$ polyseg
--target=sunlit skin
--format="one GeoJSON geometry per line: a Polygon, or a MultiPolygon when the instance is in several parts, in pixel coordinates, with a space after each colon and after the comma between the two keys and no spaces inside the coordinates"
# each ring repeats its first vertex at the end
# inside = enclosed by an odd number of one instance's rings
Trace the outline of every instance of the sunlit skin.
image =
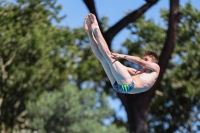
{"type": "Polygon", "coordinates": [[[153,62],[151,57],[149,56],[145,56],[142,58],[134,56],[124,55],[125,54],[112,53],[109,49],[107,44],[102,35],[97,22],[95,15],[91,14],[88,14],[85,19],[84,22],[84,29],[88,34],[90,44],[93,52],[97,58],[101,63],[112,85],[116,82],[121,85],[125,84],[129,84],[133,82],[134,82],[134,89],[129,92],[129,94],[141,93],[142,92],[149,90],[153,85],[155,83],[160,71],[160,69],[159,65],[153,62]],[[122,64],[117,60],[115,59],[121,59],[119,58],[124,59],[139,65],[143,68],[139,71],[133,68],[127,67],[122,64]]]}
{"type": "MultiPolygon", "coordinates": [[[[144,60],[146,61],[153,62],[151,57],[149,56],[144,56],[143,59],[144,60]]],[[[149,71],[146,67],[142,66],[142,71],[145,72],[150,72],[150,69],[149,71]]]]}
{"type": "Polygon", "coordinates": [[[159,68],[158,64],[154,63],[151,57],[149,56],[145,56],[142,58],[134,56],[125,55],[116,53],[112,53],[112,56],[110,56],[114,59],[125,59],[136,64],[140,65],[142,68],[142,70],[140,71],[133,68],[127,67],[126,67],[134,82],[135,82],[135,86],[133,87],[135,88],[133,93],[138,93],[143,92],[151,88],[153,85],[155,83],[160,71],[160,66],[159,68]]]}

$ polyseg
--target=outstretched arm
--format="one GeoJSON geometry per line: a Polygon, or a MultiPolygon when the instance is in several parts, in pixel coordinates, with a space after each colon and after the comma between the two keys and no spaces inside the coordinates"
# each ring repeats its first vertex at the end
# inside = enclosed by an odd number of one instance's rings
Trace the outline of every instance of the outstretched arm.
{"type": "Polygon", "coordinates": [[[139,65],[142,66],[146,67],[146,68],[155,72],[159,72],[160,70],[160,66],[159,68],[158,64],[152,62],[146,61],[139,57],[135,56],[131,56],[122,54],[113,53],[111,54],[112,56],[111,57],[115,59],[121,59],[119,58],[124,59],[125,59],[129,61],[139,65]]]}

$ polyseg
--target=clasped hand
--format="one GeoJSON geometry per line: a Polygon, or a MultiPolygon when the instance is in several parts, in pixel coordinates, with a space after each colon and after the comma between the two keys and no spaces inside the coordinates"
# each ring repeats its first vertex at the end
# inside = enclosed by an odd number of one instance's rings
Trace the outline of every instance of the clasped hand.
{"type": "Polygon", "coordinates": [[[120,59],[124,58],[124,55],[122,54],[115,53],[111,53],[111,58],[116,59],[120,59]]]}

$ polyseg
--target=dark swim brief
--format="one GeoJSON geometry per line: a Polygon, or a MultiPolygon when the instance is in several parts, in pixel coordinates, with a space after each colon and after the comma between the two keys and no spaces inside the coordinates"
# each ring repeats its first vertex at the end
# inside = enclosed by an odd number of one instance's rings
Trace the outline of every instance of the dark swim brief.
{"type": "Polygon", "coordinates": [[[127,84],[121,85],[119,85],[116,81],[113,85],[114,90],[120,93],[126,93],[131,92],[134,88],[134,82],[131,82],[128,86],[127,84]]]}

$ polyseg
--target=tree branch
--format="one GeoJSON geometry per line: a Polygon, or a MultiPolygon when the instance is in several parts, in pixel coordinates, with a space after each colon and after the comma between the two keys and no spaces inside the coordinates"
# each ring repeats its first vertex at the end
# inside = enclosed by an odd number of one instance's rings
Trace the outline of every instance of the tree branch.
{"type": "Polygon", "coordinates": [[[147,3],[142,6],[138,9],[130,13],[119,21],[114,25],[107,30],[104,34],[105,39],[107,42],[109,46],[110,47],[112,39],[113,39],[115,35],[119,32],[130,23],[135,21],[136,20],[141,16],[151,7],[159,1],[157,0],[149,0],[152,2],[147,1],[147,3]]]}
{"type": "Polygon", "coordinates": [[[10,59],[6,62],[4,66],[6,67],[11,64],[16,55],[18,48],[16,48],[13,53],[10,59]]]}
{"type": "MultiPolygon", "coordinates": [[[[111,42],[115,35],[118,33],[130,23],[135,21],[136,20],[141,16],[151,7],[159,1],[157,0],[146,0],[146,4],[145,4],[138,9],[132,12],[123,18],[114,25],[108,29],[104,34],[103,32],[103,35],[107,43],[109,48],[111,47],[111,42]]],[[[99,24],[100,29],[102,32],[102,26],[100,25],[102,25],[101,21],[100,21],[95,7],[95,3],[94,0],[83,0],[83,1],[87,7],[89,11],[89,12],[93,13],[96,17],[99,24]]]]}
{"type": "Polygon", "coordinates": [[[99,22],[99,19],[96,9],[94,0],[83,0],[83,1],[87,7],[90,13],[93,13],[95,15],[99,25],[100,30],[102,31],[102,24],[100,20],[99,22]]]}
{"type": "Polygon", "coordinates": [[[4,59],[0,57],[0,66],[2,74],[2,80],[3,82],[7,79],[8,75],[7,70],[6,72],[6,67],[11,64],[16,55],[18,48],[16,48],[13,53],[10,59],[4,64],[3,60],[4,59]]]}

